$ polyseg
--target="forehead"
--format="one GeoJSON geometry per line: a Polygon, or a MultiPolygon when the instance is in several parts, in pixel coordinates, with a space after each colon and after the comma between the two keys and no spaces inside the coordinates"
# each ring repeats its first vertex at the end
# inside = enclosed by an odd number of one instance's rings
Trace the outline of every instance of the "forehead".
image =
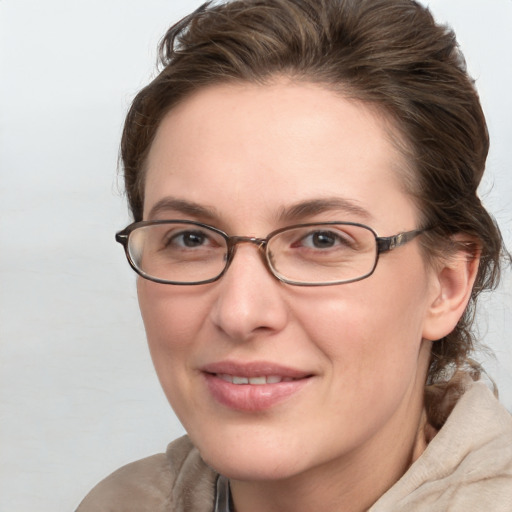
{"type": "Polygon", "coordinates": [[[252,218],[274,215],[291,204],[312,200],[339,197],[377,216],[386,209],[382,196],[387,194],[392,202],[399,197],[404,201],[408,200],[402,191],[399,169],[405,166],[403,158],[391,142],[392,130],[386,118],[363,104],[346,98],[315,84],[280,81],[269,85],[240,84],[218,85],[200,90],[169,112],[160,125],[148,156],[144,212],[145,218],[155,204],[168,196],[203,205],[220,215],[245,215],[252,218]]]}

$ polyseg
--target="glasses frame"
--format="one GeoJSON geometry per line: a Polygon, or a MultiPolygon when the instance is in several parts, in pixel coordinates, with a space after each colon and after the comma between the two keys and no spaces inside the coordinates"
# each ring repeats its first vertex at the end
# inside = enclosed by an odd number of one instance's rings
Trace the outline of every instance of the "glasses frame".
{"type": "Polygon", "coordinates": [[[116,233],[115,240],[123,246],[126,257],[131,267],[137,274],[146,279],[157,283],[186,286],[211,283],[220,279],[227,271],[235,255],[237,245],[241,243],[254,243],[262,253],[266,267],[275,278],[284,283],[296,286],[329,286],[356,282],[370,277],[376,269],[380,255],[402,246],[431,228],[424,228],[401,232],[395,235],[385,237],[381,237],[370,227],[361,223],[341,221],[314,222],[291,225],[273,231],[263,238],[244,236],[231,236],[214,226],[191,220],[170,220],[137,221],[116,233]],[[362,276],[353,279],[330,282],[309,283],[287,279],[274,269],[267,251],[268,243],[272,238],[281,233],[292,229],[313,226],[329,226],[331,225],[341,225],[361,227],[372,233],[376,242],[375,262],[371,270],[362,276]],[[227,245],[227,254],[226,263],[222,271],[211,279],[193,282],[177,282],[156,278],[147,274],[135,265],[129,251],[129,238],[131,233],[141,227],[163,224],[188,224],[211,230],[224,238],[227,245]]]}

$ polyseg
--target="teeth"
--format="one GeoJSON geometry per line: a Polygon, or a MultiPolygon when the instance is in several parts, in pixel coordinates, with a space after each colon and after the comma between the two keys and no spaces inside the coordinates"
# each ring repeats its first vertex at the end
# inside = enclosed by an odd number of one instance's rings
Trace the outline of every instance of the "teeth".
{"type": "Polygon", "coordinates": [[[253,377],[249,378],[249,383],[255,385],[259,385],[266,384],[267,382],[267,380],[265,376],[260,376],[262,377],[253,377]]]}
{"type": "Polygon", "coordinates": [[[235,376],[227,374],[216,374],[217,377],[227,382],[234,384],[240,385],[249,384],[253,385],[276,384],[282,382],[289,382],[295,380],[287,377],[284,378],[276,375],[267,376],[249,377],[235,376]]]}

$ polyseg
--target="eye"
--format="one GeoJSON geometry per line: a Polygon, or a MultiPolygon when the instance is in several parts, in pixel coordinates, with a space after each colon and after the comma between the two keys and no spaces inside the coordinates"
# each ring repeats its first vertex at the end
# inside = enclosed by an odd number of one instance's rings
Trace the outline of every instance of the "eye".
{"type": "Polygon", "coordinates": [[[197,247],[203,245],[207,239],[207,236],[203,233],[199,231],[189,231],[180,233],[171,237],[168,243],[172,243],[181,246],[190,248],[197,247]]]}
{"type": "Polygon", "coordinates": [[[211,247],[217,245],[213,239],[207,232],[199,230],[185,230],[187,231],[174,232],[174,231],[168,234],[164,244],[166,248],[191,249],[205,247],[211,247]]]}
{"type": "Polygon", "coordinates": [[[298,240],[291,245],[295,248],[304,247],[311,249],[318,249],[318,250],[335,248],[352,247],[354,242],[348,234],[337,230],[336,231],[330,230],[315,230],[304,235],[298,240]]]}
{"type": "Polygon", "coordinates": [[[337,241],[337,237],[331,232],[324,231],[322,232],[316,232],[309,235],[303,240],[304,244],[311,247],[318,248],[329,248],[335,245],[337,241]]]}

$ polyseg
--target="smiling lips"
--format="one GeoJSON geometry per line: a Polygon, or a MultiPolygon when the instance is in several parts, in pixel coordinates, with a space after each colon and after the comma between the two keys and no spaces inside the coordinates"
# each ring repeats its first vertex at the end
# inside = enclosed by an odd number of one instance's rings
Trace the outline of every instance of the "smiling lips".
{"type": "Polygon", "coordinates": [[[214,374],[219,378],[227,382],[238,385],[243,384],[259,385],[270,384],[277,384],[281,382],[290,382],[296,380],[289,377],[282,377],[278,375],[266,376],[251,377],[235,376],[227,374],[214,374]]]}
{"type": "Polygon", "coordinates": [[[229,362],[223,362],[204,366],[202,370],[209,392],[217,402],[232,409],[249,412],[254,412],[266,410],[282,402],[299,391],[310,382],[312,375],[295,369],[280,366],[269,363],[260,363],[240,364],[229,362]]]}

